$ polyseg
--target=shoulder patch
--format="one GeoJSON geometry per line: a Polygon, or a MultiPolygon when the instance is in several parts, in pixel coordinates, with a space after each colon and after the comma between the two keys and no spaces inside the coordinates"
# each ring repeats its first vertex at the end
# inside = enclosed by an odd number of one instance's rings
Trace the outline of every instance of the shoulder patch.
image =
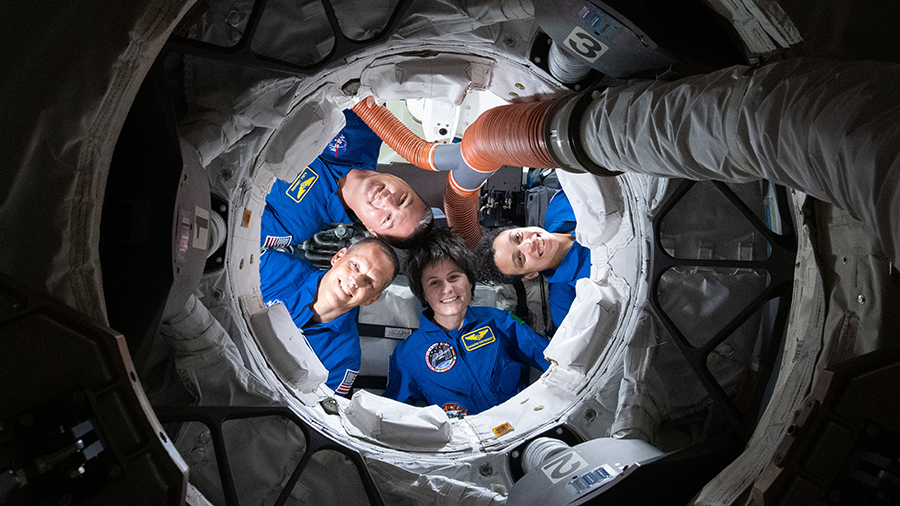
{"type": "Polygon", "coordinates": [[[465,334],[461,338],[464,346],[467,351],[472,351],[478,348],[494,342],[496,339],[492,329],[488,326],[486,326],[465,334]]]}
{"type": "Polygon", "coordinates": [[[355,380],[358,375],[358,371],[346,369],[344,377],[341,383],[335,391],[337,394],[346,395],[350,390],[355,380]]]}
{"type": "Polygon", "coordinates": [[[333,139],[329,144],[326,149],[332,152],[335,158],[340,157],[346,149],[348,144],[345,136],[343,132],[342,132],[333,139]]]}
{"type": "Polygon", "coordinates": [[[287,190],[285,192],[291,199],[298,203],[302,201],[306,194],[308,193],[319,177],[317,173],[307,166],[298,175],[287,190]]]}

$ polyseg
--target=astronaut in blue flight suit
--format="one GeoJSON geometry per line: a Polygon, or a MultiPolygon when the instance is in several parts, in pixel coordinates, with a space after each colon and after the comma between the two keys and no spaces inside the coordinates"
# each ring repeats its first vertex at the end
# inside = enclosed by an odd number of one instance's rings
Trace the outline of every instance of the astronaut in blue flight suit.
{"type": "Polygon", "coordinates": [[[565,193],[560,189],[551,199],[545,214],[544,227],[500,228],[484,235],[476,251],[479,268],[479,277],[485,281],[511,283],[517,279],[530,280],[542,273],[547,279],[549,287],[549,298],[552,321],[557,327],[561,324],[575,298],[575,287],[577,280],[590,276],[590,250],[575,241],[574,233],[576,221],[573,209],[565,193]]]}
{"type": "Polygon", "coordinates": [[[506,401],[526,386],[530,365],[545,371],[550,363],[542,356],[548,341],[506,312],[492,307],[468,307],[474,293],[475,279],[474,256],[459,236],[447,227],[434,230],[421,246],[410,251],[406,264],[406,271],[412,291],[427,308],[420,320],[419,328],[405,340],[399,343],[390,358],[388,384],[384,396],[412,404],[425,403],[437,405],[452,414],[475,414],[506,401]]]}
{"type": "Polygon", "coordinates": [[[433,220],[431,208],[401,179],[389,174],[375,172],[378,155],[382,140],[350,109],[344,111],[346,125],[317,158],[290,182],[276,180],[267,196],[265,209],[261,219],[261,248],[284,247],[302,243],[331,223],[338,222],[347,223],[358,220],[373,234],[380,237],[393,246],[404,249],[430,230],[433,220]]]}
{"type": "Polygon", "coordinates": [[[359,370],[361,355],[356,319],[357,306],[373,304],[395,277],[399,269],[399,262],[393,249],[377,238],[369,237],[342,249],[331,258],[331,269],[321,271],[305,260],[286,252],[269,249],[260,256],[261,290],[265,304],[269,306],[278,302],[285,304],[295,324],[299,328],[329,373],[326,384],[338,394],[348,394],[359,370]]]}

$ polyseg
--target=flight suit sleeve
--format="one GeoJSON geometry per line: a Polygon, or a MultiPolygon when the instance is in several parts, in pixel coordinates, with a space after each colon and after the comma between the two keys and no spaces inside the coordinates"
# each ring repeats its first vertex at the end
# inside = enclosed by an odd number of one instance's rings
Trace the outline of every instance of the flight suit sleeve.
{"type": "Polygon", "coordinates": [[[285,304],[293,316],[298,305],[307,305],[310,301],[297,301],[298,293],[301,286],[316,269],[308,262],[291,254],[275,250],[269,250],[260,256],[259,270],[260,276],[260,288],[264,301],[267,305],[279,300],[285,304]]]}
{"type": "Polygon", "coordinates": [[[356,169],[376,171],[379,152],[383,141],[356,113],[349,109],[344,111],[345,126],[326,147],[320,155],[321,159],[330,165],[339,165],[356,169]]]}
{"type": "Polygon", "coordinates": [[[544,357],[544,351],[548,344],[548,340],[535,332],[528,326],[517,321],[507,312],[503,321],[503,329],[508,338],[508,351],[512,357],[521,362],[529,364],[543,371],[549,367],[550,363],[544,357]]]}
{"type": "Polygon", "coordinates": [[[407,366],[401,366],[398,357],[398,352],[396,349],[390,357],[389,362],[388,384],[383,396],[408,404],[414,405],[427,402],[413,376],[407,366]]]}

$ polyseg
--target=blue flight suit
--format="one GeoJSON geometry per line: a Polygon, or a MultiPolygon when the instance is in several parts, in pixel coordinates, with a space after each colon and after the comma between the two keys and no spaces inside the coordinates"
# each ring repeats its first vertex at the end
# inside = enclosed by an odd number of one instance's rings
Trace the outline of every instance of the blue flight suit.
{"type": "Polygon", "coordinates": [[[285,252],[274,250],[269,250],[260,256],[260,287],[266,307],[278,302],[285,304],[296,326],[302,330],[303,334],[329,373],[326,384],[340,394],[348,394],[362,362],[358,330],[356,324],[357,307],[329,322],[316,324],[310,320],[314,313],[308,306],[313,301],[320,281],[327,271],[318,269],[305,260],[285,252]]]}
{"type": "Polygon", "coordinates": [[[334,222],[348,223],[354,221],[349,211],[344,206],[338,194],[338,181],[352,169],[375,170],[382,140],[351,110],[347,109],[344,113],[346,125],[313,162],[301,171],[292,182],[276,180],[266,198],[266,205],[261,220],[261,248],[283,247],[302,243],[326,226],[334,222]]]}
{"type": "Polygon", "coordinates": [[[413,405],[422,401],[440,406],[449,412],[464,412],[475,414],[506,401],[525,387],[529,364],[545,371],[550,364],[542,355],[549,341],[534,332],[531,328],[513,319],[508,312],[491,307],[475,307],[469,306],[461,329],[446,332],[430,320],[434,312],[429,309],[424,312],[418,329],[398,345],[390,358],[388,385],[384,396],[413,405]]]}
{"type": "MultiPolygon", "coordinates": [[[[564,257],[559,267],[542,271],[549,284],[549,300],[552,320],[557,327],[561,324],[568,312],[575,297],[575,287],[577,280],[590,276],[591,263],[590,258],[590,250],[575,241],[564,257]]],[[[552,197],[545,214],[544,224],[543,228],[552,233],[574,233],[576,221],[573,209],[567,197],[563,191],[559,190],[552,197]]]]}

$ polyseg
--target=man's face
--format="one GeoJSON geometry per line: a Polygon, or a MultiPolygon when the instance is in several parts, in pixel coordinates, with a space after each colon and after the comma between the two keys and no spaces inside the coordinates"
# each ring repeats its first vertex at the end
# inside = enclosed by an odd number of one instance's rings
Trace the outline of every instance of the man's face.
{"type": "Polygon", "coordinates": [[[380,296],[384,288],[388,285],[393,273],[393,264],[381,248],[374,244],[366,244],[350,251],[346,247],[334,255],[331,260],[332,267],[323,277],[319,285],[319,296],[324,298],[333,306],[346,312],[356,306],[373,304],[380,296]]]}
{"type": "Polygon", "coordinates": [[[366,176],[349,195],[345,195],[345,202],[370,232],[376,235],[386,235],[404,238],[412,234],[419,226],[423,216],[423,202],[405,181],[393,175],[367,171],[366,176]]]}
{"type": "Polygon", "coordinates": [[[552,262],[560,246],[559,240],[552,234],[539,227],[527,227],[525,228],[515,228],[501,232],[494,241],[493,245],[495,252],[494,260],[499,270],[507,275],[524,275],[524,279],[532,279],[540,272],[552,268],[552,262]]]}

